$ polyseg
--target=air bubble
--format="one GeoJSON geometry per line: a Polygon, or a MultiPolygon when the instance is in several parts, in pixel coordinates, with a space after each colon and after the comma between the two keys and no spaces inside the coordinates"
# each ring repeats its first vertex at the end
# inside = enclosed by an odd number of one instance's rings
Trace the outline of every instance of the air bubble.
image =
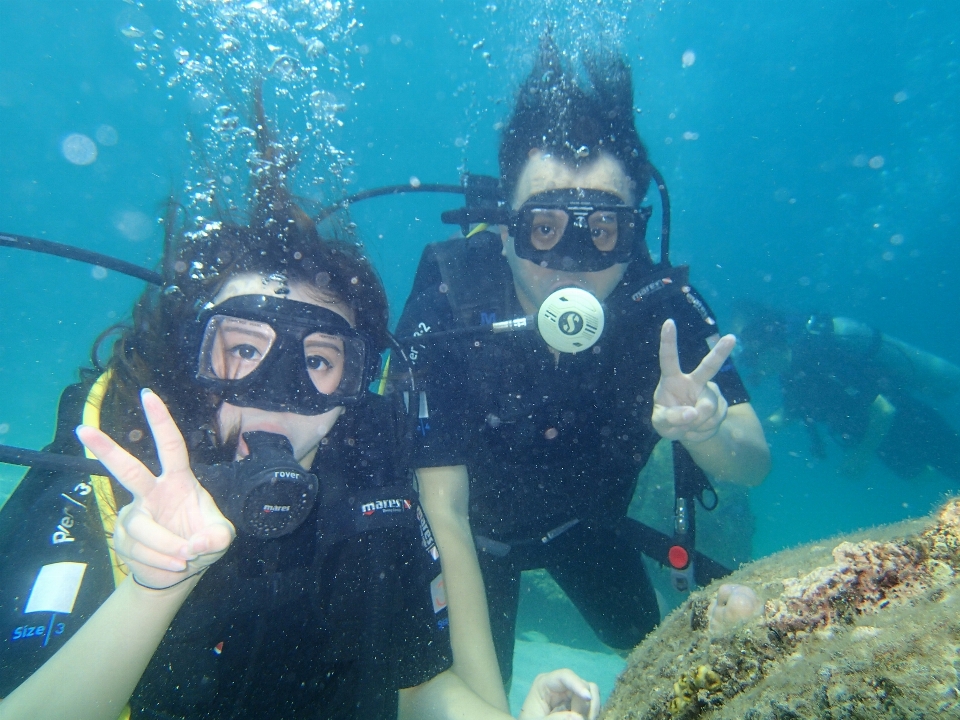
{"type": "Polygon", "coordinates": [[[221,38],[221,41],[217,47],[218,50],[225,53],[229,53],[237,50],[240,46],[238,39],[228,34],[224,34],[221,38]]]}
{"type": "Polygon", "coordinates": [[[336,115],[346,109],[346,105],[338,101],[337,97],[331,92],[323,90],[314,90],[310,95],[310,102],[313,115],[315,119],[323,121],[327,123],[332,123],[336,121],[336,115]]]}
{"type": "Polygon", "coordinates": [[[121,29],[121,33],[126,37],[131,39],[135,39],[143,37],[145,33],[141,30],[135,26],[131,24],[121,29]]]}
{"type": "Polygon", "coordinates": [[[415,176],[411,176],[409,179],[409,183],[411,187],[416,188],[420,188],[421,182],[419,178],[415,176]]]}
{"type": "Polygon", "coordinates": [[[98,153],[96,145],[87,135],[76,133],[67,136],[61,143],[61,151],[66,160],[73,164],[81,166],[89,165],[96,161],[98,153]]]}
{"type": "Polygon", "coordinates": [[[558,437],[559,433],[557,429],[552,427],[547,429],[544,433],[544,437],[548,440],[552,440],[558,437]]]}
{"type": "Polygon", "coordinates": [[[109,125],[100,125],[95,132],[95,137],[98,143],[103,146],[113,146],[117,144],[119,137],[116,129],[109,125]]]}
{"type": "Polygon", "coordinates": [[[151,236],[153,229],[153,224],[148,216],[141,212],[133,210],[127,210],[119,213],[114,220],[114,226],[126,239],[136,242],[143,241],[151,236]]]}

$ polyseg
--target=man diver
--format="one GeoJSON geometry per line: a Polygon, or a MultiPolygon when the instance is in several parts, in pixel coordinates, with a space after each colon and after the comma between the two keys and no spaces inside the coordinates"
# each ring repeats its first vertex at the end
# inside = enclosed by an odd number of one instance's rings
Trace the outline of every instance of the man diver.
{"type": "Polygon", "coordinates": [[[960,480],[960,435],[930,402],[953,398],[960,390],[960,366],[851,318],[824,313],[792,314],[754,302],[740,302],[735,309],[734,321],[744,348],[739,361],[758,380],[775,377],[781,384],[782,406],[767,419],[774,432],[790,421],[801,421],[809,432],[812,454],[821,460],[827,456],[821,428],[845,451],[839,470],[850,479],[864,476],[875,456],[901,479],[912,480],[931,468],[954,480],[960,480]]]}
{"type": "Polygon", "coordinates": [[[652,176],[646,153],[633,122],[632,74],[622,58],[584,58],[591,87],[585,90],[562,64],[557,48],[548,37],[531,74],[519,90],[513,115],[502,131],[499,152],[501,189],[510,206],[498,233],[478,231],[426,247],[396,334],[415,337],[407,347],[418,386],[409,403],[419,422],[414,457],[421,497],[434,527],[449,526],[461,545],[440,548],[448,599],[487,597],[495,648],[504,681],[510,680],[521,571],[545,567],[605,643],[621,651],[632,648],[660,621],[656,597],[636,543],[622,529],[638,475],[660,438],[679,441],[702,470],[717,479],[747,485],[758,485],[769,471],[769,450],[747,393],[728,357],[736,340],[719,336],[713,314],[694,289],[667,276],[650,259],[643,236],[649,211],[639,206],[652,176]],[[550,329],[546,342],[535,333],[480,334],[467,329],[539,313],[539,330],[550,329]],[[563,336],[580,337],[586,328],[596,342],[565,341],[563,336]]]}

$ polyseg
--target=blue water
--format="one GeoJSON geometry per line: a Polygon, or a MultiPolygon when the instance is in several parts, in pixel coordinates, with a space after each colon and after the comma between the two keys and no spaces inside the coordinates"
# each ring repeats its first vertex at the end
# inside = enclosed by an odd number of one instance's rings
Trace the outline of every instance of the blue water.
{"type": "MultiPolygon", "coordinates": [[[[691,264],[693,280],[724,321],[735,299],[746,297],[801,311],[820,310],[854,317],[959,364],[957,286],[960,257],[960,10],[953,2],[746,3],[723,0],[712,2],[488,2],[374,0],[364,8],[343,6],[339,26],[358,20],[338,41],[327,33],[315,83],[337,107],[307,131],[308,103],[294,91],[284,98],[276,75],[267,78],[267,104],[283,138],[305,138],[294,186],[317,205],[343,191],[411,181],[456,183],[461,169],[494,174],[498,123],[506,119],[514,88],[528,70],[545,19],[553,20],[561,47],[619,46],[634,67],[638,128],[671,190],[674,210],[673,260],[691,264]],[[334,175],[319,184],[333,156],[308,144],[320,137],[342,152],[334,175]]],[[[197,178],[197,149],[236,172],[243,148],[219,146],[207,129],[217,105],[198,98],[191,80],[168,88],[167,79],[182,72],[173,53],[178,46],[201,57],[215,46],[207,3],[105,0],[45,2],[2,0],[0,6],[0,230],[63,241],[150,266],[158,260],[162,230],[157,221],[166,198],[197,178]],[[74,132],[92,138],[98,157],[86,166],[67,161],[61,143],[74,132]]],[[[142,283],[70,261],[0,249],[0,443],[39,448],[51,439],[57,395],[87,360],[92,341],[103,328],[126,317],[142,283]]],[[[837,475],[838,451],[814,461],[805,433],[796,428],[770,435],[775,470],[750,498],[756,521],[755,556],[826,535],[925,513],[953,485],[935,473],[907,483],[875,464],[860,482],[837,475]]],[[[424,243],[449,234],[437,217],[456,197],[409,196],[370,201],[351,214],[387,285],[396,319],[424,243]]],[[[248,66],[203,80],[243,111],[243,82],[254,72],[248,66]]],[[[776,387],[754,386],[754,402],[762,418],[777,408],[776,387]]],[[[0,465],[0,502],[12,490],[22,472],[0,465]]],[[[306,60],[305,49],[290,34],[275,34],[282,51],[306,60]]],[[[943,398],[940,409],[955,416],[956,399],[943,398]]],[[[249,58],[263,63],[270,53],[261,49],[249,58]]]]}

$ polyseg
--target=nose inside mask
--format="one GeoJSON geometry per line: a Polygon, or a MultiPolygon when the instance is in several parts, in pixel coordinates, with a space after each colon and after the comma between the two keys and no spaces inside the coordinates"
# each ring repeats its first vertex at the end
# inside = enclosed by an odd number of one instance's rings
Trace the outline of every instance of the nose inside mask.
{"type": "Polygon", "coordinates": [[[588,291],[576,287],[560,288],[545,299],[541,305],[537,315],[537,328],[545,342],[552,348],[560,352],[571,353],[583,352],[593,346],[601,336],[604,326],[604,312],[600,301],[588,291]]]}

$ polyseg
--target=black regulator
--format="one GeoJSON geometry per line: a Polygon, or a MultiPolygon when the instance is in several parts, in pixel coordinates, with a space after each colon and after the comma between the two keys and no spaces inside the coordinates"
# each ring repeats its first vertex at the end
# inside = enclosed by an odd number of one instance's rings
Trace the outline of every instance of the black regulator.
{"type": "Polygon", "coordinates": [[[296,460],[289,440],[282,435],[259,431],[242,434],[250,451],[249,456],[237,462],[195,466],[194,471],[201,483],[212,496],[221,512],[234,524],[238,532],[263,539],[271,539],[289,534],[302,524],[312,509],[318,493],[318,480],[316,476],[305,471],[296,460]]]}

